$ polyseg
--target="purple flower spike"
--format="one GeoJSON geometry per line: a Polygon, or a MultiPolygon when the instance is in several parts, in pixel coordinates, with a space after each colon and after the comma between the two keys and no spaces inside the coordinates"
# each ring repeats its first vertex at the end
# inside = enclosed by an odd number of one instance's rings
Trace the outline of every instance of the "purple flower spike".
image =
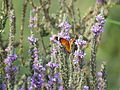
{"type": "Polygon", "coordinates": [[[91,30],[96,36],[100,36],[100,33],[104,31],[104,27],[103,26],[106,22],[105,18],[100,14],[96,16],[96,21],[95,25],[92,26],[91,30]]]}
{"type": "MultiPolygon", "coordinates": [[[[13,62],[17,59],[17,55],[15,54],[10,54],[5,60],[4,62],[6,65],[5,69],[6,75],[5,77],[7,81],[8,83],[8,81],[13,84],[15,80],[15,76],[18,69],[19,68],[14,65],[13,66],[13,62]]],[[[4,90],[4,89],[3,88],[3,90],[4,90]]],[[[5,88],[5,90],[6,90],[6,89],[5,88]]]]}
{"type": "Polygon", "coordinates": [[[31,79],[32,83],[31,87],[32,86],[34,88],[39,88],[43,86],[44,80],[43,80],[41,75],[33,75],[31,79]]]}
{"type": "Polygon", "coordinates": [[[33,52],[33,56],[32,57],[34,58],[33,63],[33,69],[34,73],[31,78],[31,86],[28,88],[31,90],[32,90],[32,87],[34,89],[35,88],[39,88],[44,87],[43,83],[44,85],[44,77],[45,77],[44,73],[46,69],[40,64],[39,63],[38,49],[35,47],[34,46],[33,52]],[[31,89],[30,89],[30,88],[31,88],[31,89]]]}

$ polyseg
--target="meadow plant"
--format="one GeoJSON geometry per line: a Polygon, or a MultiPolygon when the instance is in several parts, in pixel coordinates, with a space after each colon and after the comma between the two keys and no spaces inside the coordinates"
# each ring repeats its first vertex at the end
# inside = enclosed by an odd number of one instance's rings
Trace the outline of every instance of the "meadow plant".
{"type": "Polygon", "coordinates": [[[104,31],[104,25],[107,21],[106,20],[107,14],[104,10],[109,11],[109,6],[116,4],[106,0],[96,0],[95,6],[94,6],[87,11],[89,12],[85,12],[84,16],[80,16],[80,9],[76,9],[73,4],[77,2],[77,0],[70,0],[68,3],[67,0],[59,0],[59,8],[57,13],[51,13],[50,10],[52,6],[51,3],[53,2],[50,0],[38,0],[37,3],[30,0],[25,0],[22,11],[21,19],[19,37],[15,33],[19,31],[16,27],[16,20],[17,18],[14,7],[13,0],[2,0],[2,5],[1,3],[2,8],[0,12],[0,70],[0,90],[107,90],[107,72],[105,62],[101,66],[101,71],[96,69],[99,69],[96,58],[97,50],[104,31]],[[26,22],[29,23],[27,28],[31,34],[25,38],[27,32],[25,30],[26,22]],[[90,54],[91,54],[89,59],[85,58],[88,56],[87,49],[91,50],[90,54]],[[7,32],[9,33],[9,38],[5,42],[4,38],[6,38],[7,32]],[[26,19],[26,13],[30,15],[29,20],[26,19]],[[6,30],[5,27],[9,27],[9,31],[6,30]],[[7,26],[7,20],[10,23],[7,26]],[[28,12],[29,7],[32,9],[28,12]],[[45,38],[49,39],[49,41],[46,41],[45,38]],[[25,46],[29,43],[27,47],[25,46]]]}

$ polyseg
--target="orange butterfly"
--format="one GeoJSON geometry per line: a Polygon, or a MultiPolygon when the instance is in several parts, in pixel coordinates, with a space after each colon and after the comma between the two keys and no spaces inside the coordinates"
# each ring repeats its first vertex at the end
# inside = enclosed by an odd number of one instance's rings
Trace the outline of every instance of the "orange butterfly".
{"type": "Polygon", "coordinates": [[[65,48],[67,52],[70,52],[72,48],[73,42],[76,40],[73,38],[69,41],[63,38],[60,38],[59,40],[60,42],[65,48]]]}

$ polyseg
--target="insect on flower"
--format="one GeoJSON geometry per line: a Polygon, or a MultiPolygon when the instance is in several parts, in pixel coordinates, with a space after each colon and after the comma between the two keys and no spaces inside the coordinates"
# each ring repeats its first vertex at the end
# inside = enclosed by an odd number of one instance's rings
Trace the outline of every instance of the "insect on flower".
{"type": "Polygon", "coordinates": [[[68,52],[71,52],[73,43],[74,43],[75,39],[76,38],[70,38],[72,39],[68,40],[64,38],[59,38],[59,40],[57,36],[56,39],[57,40],[61,43],[64,48],[65,46],[65,50],[68,52]]]}

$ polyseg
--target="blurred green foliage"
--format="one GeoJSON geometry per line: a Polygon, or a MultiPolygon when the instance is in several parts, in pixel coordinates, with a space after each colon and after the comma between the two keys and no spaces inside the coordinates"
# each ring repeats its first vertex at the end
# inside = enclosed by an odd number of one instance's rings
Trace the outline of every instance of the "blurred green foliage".
{"type": "MultiPolygon", "coordinates": [[[[120,69],[119,71],[120,65],[120,32],[120,7],[111,7],[108,16],[111,20],[106,20],[108,21],[105,26],[105,31],[103,35],[102,39],[98,52],[97,56],[98,64],[102,61],[106,61],[107,62],[108,78],[108,90],[118,90],[119,87],[120,89],[120,69]],[[118,23],[115,23],[116,22],[118,23]]],[[[18,42],[19,38],[20,27],[21,21],[21,16],[23,5],[23,4],[25,0],[13,0],[14,4],[15,12],[17,19],[16,18],[17,31],[16,38],[16,42],[18,42]]],[[[27,40],[27,38],[30,34],[30,31],[28,27],[29,15],[29,11],[32,9],[30,5],[29,5],[26,16],[25,20],[26,20],[25,24],[24,37],[24,58],[27,59],[27,52],[29,48],[29,44],[27,40]]],[[[81,15],[83,16],[86,11],[87,11],[89,7],[93,6],[95,4],[95,0],[78,0],[76,4],[75,2],[75,7],[79,7],[81,11],[81,15]]],[[[58,5],[59,1],[57,0],[52,0],[51,14],[52,13],[56,13],[58,8],[59,8],[58,5]]],[[[6,35],[8,36],[9,27],[9,23],[7,20],[7,24],[5,30],[5,32],[1,35],[6,36],[6,35]]],[[[49,37],[44,37],[45,43],[47,45],[48,45],[49,37]]],[[[8,37],[5,37],[4,40],[7,40],[8,37]]],[[[36,0],[33,1],[37,4],[36,0]]],[[[117,0],[113,0],[111,1],[115,1],[117,0]]],[[[42,49],[42,46],[41,47],[42,49]]]]}

